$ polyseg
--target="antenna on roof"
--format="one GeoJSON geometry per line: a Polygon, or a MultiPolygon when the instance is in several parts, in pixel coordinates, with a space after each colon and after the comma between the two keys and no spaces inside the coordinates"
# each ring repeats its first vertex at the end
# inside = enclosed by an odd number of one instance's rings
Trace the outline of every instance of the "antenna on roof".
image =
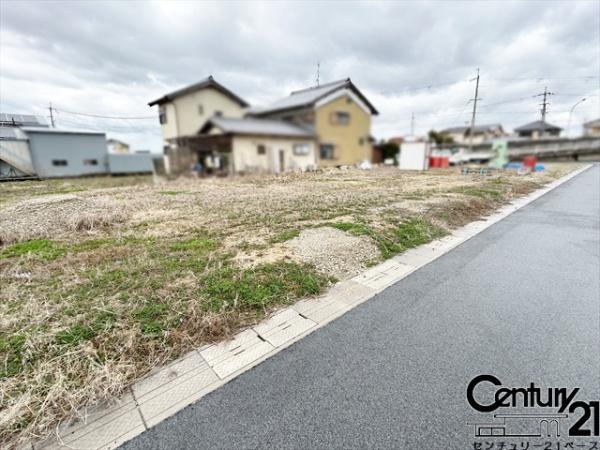
{"type": "Polygon", "coordinates": [[[320,62],[317,62],[316,80],[316,86],[318,87],[320,84],[320,62]]]}

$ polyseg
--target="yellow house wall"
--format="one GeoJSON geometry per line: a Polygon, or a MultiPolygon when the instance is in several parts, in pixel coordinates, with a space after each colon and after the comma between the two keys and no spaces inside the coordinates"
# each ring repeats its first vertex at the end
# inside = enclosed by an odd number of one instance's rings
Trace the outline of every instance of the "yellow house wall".
{"type": "Polygon", "coordinates": [[[306,170],[316,165],[316,150],[314,139],[298,138],[285,138],[253,136],[235,136],[233,140],[233,158],[234,170],[237,172],[277,172],[279,164],[279,150],[284,150],[285,171],[296,170],[306,170]],[[293,146],[298,143],[305,143],[309,145],[309,151],[308,155],[293,155],[293,146]],[[257,149],[257,145],[265,145],[266,151],[264,155],[259,155],[257,149]]]}
{"type": "Polygon", "coordinates": [[[341,165],[349,165],[358,163],[366,159],[371,161],[372,155],[372,150],[369,140],[371,120],[371,115],[365,111],[348,96],[342,96],[316,108],[315,115],[315,128],[318,136],[319,144],[331,144],[335,146],[333,160],[319,159],[318,164],[322,166],[341,165]],[[337,111],[350,113],[350,120],[348,125],[337,125],[332,122],[331,114],[337,111]],[[362,146],[359,142],[362,137],[362,146]]]}

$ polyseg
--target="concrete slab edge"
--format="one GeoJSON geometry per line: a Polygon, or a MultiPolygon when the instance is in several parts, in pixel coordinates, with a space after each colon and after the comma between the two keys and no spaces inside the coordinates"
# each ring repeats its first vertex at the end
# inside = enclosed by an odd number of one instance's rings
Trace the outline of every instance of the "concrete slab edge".
{"type": "MultiPolygon", "coordinates": [[[[456,230],[450,235],[408,251],[382,263],[349,280],[335,284],[326,294],[314,299],[305,299],[279,311],[255,326],[238,333],[231,341],[203,346],[193,351],[198,367],[188,362],[183,374],[172,368],[181,366],[190,353],[164,367],[159,368],[130,387],[125,394],[135,398],[135,411],[142,420],[132,422],[132,429],[111,435],[112,422],[105,419],[101,425],[95,420],[59,431],[60,441],[53,437],[41,442],[26,445],[22,448],[43,449],[53,448],[86,449],[114,449],[157,424],[286,348],[372,298],[383,290],[440,257],[484,230],[590,168],[594,165],[590,164],[573,171],[526,196],[514,200],[483,220],[476,221],[456,230]],[[161,410],[148,417],[144,417],[144,395],[137,399],[135,387],[148,382],[157,385],[155,389],[163,394],[178,388],[173,404],[161,405],[161,410]],[[235,358],[244,358],[244,365],[233,372],[214,372],[214,361],[204,358],[212,352],[220,355],[219,360],[230,361],[236,367],[235,358]],[[77,439],[71,440],[68,436],[87,435],[86,443],[79,447],[77,439]],[[90,439],[97,433],[98,441],[90,448],[90,439]],[[194,370],[202,373],[202,379],[194,379],[194,370]]],[[[103,417],[110,416],[110,407],[103,417]]]]}

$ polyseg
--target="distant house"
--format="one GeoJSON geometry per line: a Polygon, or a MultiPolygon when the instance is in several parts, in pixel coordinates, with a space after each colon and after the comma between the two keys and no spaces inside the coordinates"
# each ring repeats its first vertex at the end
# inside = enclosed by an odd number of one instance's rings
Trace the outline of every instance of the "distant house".
{"type": "Polygon", "coordinates": [[[111,138],[106,141],[108,149],[108,152],[112,154],[126,154],[130,152],[130,148],[128,144],[116,139],[111,138]]]}
{"type": "Polygon", "coordinates": [[[553,125],[541,120],[538,120],[516,128],[514,130],[518,137],[533,139],[538,139],[546,137],[558,137],[562,129],[560,127],[553,125]]]}
{"type": "MultiPolygon", "coordinates": [[[[493,139],[501,137],[506,135],[501,124],[487,124],[485,125],[477,125],[473,127],[473,138],[472,140],[473,144],[478,144],[493,139]]],[[[462,144],[466,145],[470,142],[471,126],[460,126],[458,127],[452,127],[441,130],[441,133],[452,138],[456,144],[462,144]]]]}
{"type": "Polygon", "coordinates": [[[255,117],[277,119],[288,121],[313,129],[317,140],[318,152],[318,165],[325,166],[353,165],[365,160],[372,161],[372,146],[369,141],[371,124],[371,116],[379,114],[375,108],[358,88],[357,88],[349,78],[293,92],[289,95],[265,107],[250,109],[249,114],[255,117]]]}
{"type": "Polygon", "coordinates": [[[208,169],[207,163],[213,164],[218,160],[219,170],[239,172],[258,171],[280,172],[290,170],[304,170],[317,165],[349,165],[372,159],[372,146],[370,140],[371,115],[378,114],[374,107],[349,79],[343,80],[293,92],[288,96],[265,107],[248,109],[248,103],[210,77],[204,81],[164,96],[148,105],[158,105],[164,146],[165,165],[169,173],[180,173],[199,168],[208,169]]]}
{"type": "Polygon", "coordinates": [[[585,123],[583,124],[584,136],[591,137],[600,137],[600,118],[585,123]]]}

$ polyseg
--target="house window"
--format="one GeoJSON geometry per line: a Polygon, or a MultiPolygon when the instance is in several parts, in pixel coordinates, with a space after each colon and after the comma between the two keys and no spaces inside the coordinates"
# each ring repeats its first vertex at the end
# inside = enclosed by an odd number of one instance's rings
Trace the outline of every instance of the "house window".
{"type": "Polygon", "coordinates": [[[266,153],[266,149],[264,145],[260,144],[258,145],[257,146],[257,154],[260,155],[265,155],[266,153]]]}
{"type": "Polygon", "coordinates": [[[331,144],[321,144],[319,149],[320,159],[328,160],[334,159],[334,146],[331,144]]]}
{"type": "Polygon", "coordinates": [[[203,115],[204,113],[204,109],[202,104],[198,105],[198,113],[199,115],[203,115]]]}
{"type": "Polygon", "coordinates": [[[223,115],[222,111],[218,110],[217,109],[214,113],[215,116],[220,117],[223,115]]]}
{"type": "Polygon", "coordinates": [[[296,155],[308,155],[310,152],[310,148],[309,144],[303,143],[296,143],[298,144],[293,144],[293,154],[296,155]]]}
{"type": "Polygon", "coordinates": [[[167,119],[166,108],[162,106],[160,107],[159,108],[159,120],[160,124],[165,124],[167,123],[167,119]]]}
{"type": "Polygon", "coordinates": [[[350,121],[350,113],[341,111],[336,112],[332,113],[331,120],[333,124],[338,125],[348,125],[350,121]]]}
{"type": "Polygon", "coordinates": [[[68,164],[67,160],[62,160],[63,159],[59,160],[52,160],[52,165],[55,166],[67,166],[68,164]]]}
{"type": "Polygon", "coordinates": [[[85,164],[83,165],[97,166],[98,164],[98,160],[96,159],[84,159],[83,163],[85,164]]]}

